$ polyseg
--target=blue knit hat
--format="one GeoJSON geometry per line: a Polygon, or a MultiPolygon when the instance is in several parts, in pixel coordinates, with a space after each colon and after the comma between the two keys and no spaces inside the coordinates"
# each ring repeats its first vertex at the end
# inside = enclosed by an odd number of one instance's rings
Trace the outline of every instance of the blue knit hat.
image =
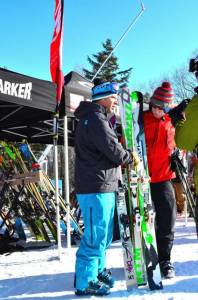
{"type": "Polygon", "coordinates": [[[114,82],[106,82],[102,83],[93,87],[92,90],[92,101],[96,101],[101,99],[106,98],[112,95],[117,95],[118,93],[119,88],[118,83],[114,82]]]}

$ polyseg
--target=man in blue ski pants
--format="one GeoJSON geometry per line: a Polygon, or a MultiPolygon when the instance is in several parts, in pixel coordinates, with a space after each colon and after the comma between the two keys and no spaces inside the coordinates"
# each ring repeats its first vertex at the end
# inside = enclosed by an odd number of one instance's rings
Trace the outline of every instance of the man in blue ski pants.
{"type": "Polygon", "coordinates": [[[107,248],[111,243],[113,235],[113,226],[115,203],[115,193],[118,188],[119,172],[118,168],[122,164],[138,163],[136,154],[125,150],[118,141],[115,133],[107,117],[107,113],[112,113],[117,102],[118,87],[117,83],[106,82],[94,86],[92,89],[92,102],[87,101],[81,102],[75,112],[75,116],[79,121],[77,126],[75,140],[75,150],[76,154],[75,167],[75,189],[77,197],[82,213],[85,229],[81,241],[80,246],[76,254],[75,279],[76,295],[80,296],[89,295],[94,295],[101,296],[109,294],[109,290],[114,284],[114,279],[106,269],[105,257],[107,248]]]}

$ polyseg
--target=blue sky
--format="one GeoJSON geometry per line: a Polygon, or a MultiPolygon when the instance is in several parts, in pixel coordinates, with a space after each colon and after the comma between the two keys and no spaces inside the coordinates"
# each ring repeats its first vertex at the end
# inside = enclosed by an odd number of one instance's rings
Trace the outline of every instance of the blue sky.
{"type": "MultiPolygon", "coordinates": [[[[153,80],[157,80],[170,73],[176,68],[186,63],[189,58],[198,47],[198,26],[197,22],[198,0],[144,0],[145,11],[140,19],[121,43],[114,54],[118,57],[121,71],[133,66],[133,73],[130,80],[130,87],[138,86],[153,80]]],[[[55,23],[53,19],[55,0],[0,0],[0,17],[1,33],[0,56],[0,66],[21,73],[42,79],[51,80],[49,66],[49,49],[55,23]]],[[[111,38],[114,46],[141,8],[139,0],[65,0],[64,17],[63,60],[63,71],[65,75],[72,70],[79,70],[83,67],[89,68],[86,57],[102,50],[102,44],[107,38],[111,38]]]]}

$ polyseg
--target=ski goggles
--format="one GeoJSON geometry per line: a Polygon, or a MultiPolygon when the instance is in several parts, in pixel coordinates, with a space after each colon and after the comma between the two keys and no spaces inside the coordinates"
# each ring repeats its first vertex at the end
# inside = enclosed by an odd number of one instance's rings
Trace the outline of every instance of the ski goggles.
{"type": "Polygon", "coordinates": [[[151,106],[156,109],[158,109],[164,111],[165,109],[165,108],[152,104],[151,106]]]}
{"type": "Polygon", "coordinates": [[[150,104],[152,107],[160,110],[166,112],[166,110],[169,106],[169,104],[165,102],[163,102],[159,100],[152,98],[151,97],[150,104]]]}
{"type": "Polygon", "coordinates": [[[118,94],[119,88],[119,87],[118,83],[114,82],[110,83],[111,82],[106,82],[101,84],[100,84],[92,88],[92,101],[95,101],[101,99],[106,98],[114,94],[118,94]]]}

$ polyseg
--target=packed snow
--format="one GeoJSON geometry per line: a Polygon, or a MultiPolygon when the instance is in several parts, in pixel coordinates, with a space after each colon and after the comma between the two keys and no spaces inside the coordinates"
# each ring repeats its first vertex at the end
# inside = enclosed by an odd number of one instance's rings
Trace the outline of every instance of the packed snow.
{"type": "MultiPolygon", "coordinates": [[[[6,299],[13,300],[19,299],[24,300],[37,300],[44,299],[55,300],[80,299],[101,299],[101,297],[79,297],[75,296],[73,286],[76,246],[74,246],[70,249],[66,248],[65,238],[63,240],[61,255],[61,260],[58,259],[57,247],[54,245],[49,248],[26,251],[0,255],[0,300],[6,299]]],[[[198,299],[198,243],[193,220],[189,219],[186,227],[183,217],[178,217],[176,227],[176,236],[172,256],[173,263],[176,271],[175,279],[163,280],[164,289],[159,291],[150,291],[148,287],[142,287],[129,292],[126,289],[123,267],[122,251],[120,242],[113,242],[107,253],[107,267],[111,269],[116,279],[115,287],[111,289],[111,294],[105,297],[115,299],[152,300],[156,299],[161,300],[189,300],[198,299]]]]}

